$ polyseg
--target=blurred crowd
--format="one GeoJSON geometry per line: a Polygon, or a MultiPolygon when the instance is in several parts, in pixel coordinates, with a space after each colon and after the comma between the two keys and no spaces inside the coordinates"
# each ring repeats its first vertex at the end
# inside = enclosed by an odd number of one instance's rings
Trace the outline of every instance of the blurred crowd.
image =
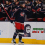
{"type": "Polygon", "coordinates": [[[16,12],[18,11],[18,9],[23,9],[28,11],[28,15],[25,16],[25,21],[45,21],[45,8],[43,7],[43,0],[5,0],[5,1],[4,0],[3,1],[2,0],[0,1],[0,21],[10,21],[10,18],[12,18],[12,19],[16,19],[13,17],[16,12]],[[4,5],[2,6],[2,4],[4,5]],[[4,6],[4,8],[3,7],[4,6]],[[10,16],[10,18],[9,17],[10,16]],[[6,10],[6,11],[5,11],[6,10]],[[9,16],[8,15],[9,15],[9,16]]]}

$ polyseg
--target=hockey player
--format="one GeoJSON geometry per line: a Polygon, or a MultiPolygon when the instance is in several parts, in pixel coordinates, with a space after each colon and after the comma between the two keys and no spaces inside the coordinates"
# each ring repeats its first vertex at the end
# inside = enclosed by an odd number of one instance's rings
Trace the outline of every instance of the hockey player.
{"type": "Polygon", "coordinates": [[[28,1],[27,8],[30,12],[31,11],[32,5],[32,1],[28,1]]]}
{"type": "Polygon", "coordinates": [[[43,4],[42,0],[39,0],[38,3],[38,7],[42,9],[43,8],[43,4]]]}
{"type": "Polygon", "coordinates": [[[36,2],[34,2],[32,8],[32,13],[33,11],[32,15],[33,16],[31,17],[36,19],[36,15],[38,7],[36,2]]]}
{"type": "Polygon", "coordinates": [[[9,19],[5,11],[6,10],[9,15],[10,16],[11,16],[10,12],[11,8],[11,6],[9,6],[9,1],[6,1],[5,6],[4,4],[5,10],[3,8],[3,14],[4,16],[2,17],[7,17],[9,19]]]}
{"type": "Polygon", "coordinates": [[[25,9],[25,4],[23,4],[19,7],[21,8],[14,14],[15,19],[15,23],[16,31],[13,36],[12,42],[15,43],[17,42],[15,40],[17,35],[19,34],[19,42],[21,43],[25,43],[23,42],[22,41],[22,34],[20,34],[24,32],[24,26],[25,14],[28,15],[28,11],[26,10],[25,9]]]}
{"type": "Polygon", "coordinates": [[[41,12],[41,11],[43,8],[43,4],[42,0],[39,0],[38,3],[37,15],[36,14],[37,20],[41,20],[42,22],[43,14],[41,12]]]}

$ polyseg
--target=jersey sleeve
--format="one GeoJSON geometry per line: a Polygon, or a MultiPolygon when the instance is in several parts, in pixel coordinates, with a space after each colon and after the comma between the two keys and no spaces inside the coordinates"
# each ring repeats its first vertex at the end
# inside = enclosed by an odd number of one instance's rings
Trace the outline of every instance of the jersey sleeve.
{"type": "Polygon", "coordinates": [[[19,13],[19,10],[17,10],[14,14],[13,18],[16,18],[19,13]]]}

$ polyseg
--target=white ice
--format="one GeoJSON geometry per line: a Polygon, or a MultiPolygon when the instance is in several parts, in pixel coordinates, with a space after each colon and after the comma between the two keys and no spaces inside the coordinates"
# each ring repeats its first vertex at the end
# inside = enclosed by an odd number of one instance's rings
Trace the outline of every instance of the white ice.
{"type": "MultiPolygon", "coordinates": [[[[7,43],[0,43],[0,45],[13,45],[15,44],[7,43]]],[[[23,44],[26,45],[45,45],[45,44],[23,44]]],[[[18,45],[17,43],[16,45],[18,45]]]]}

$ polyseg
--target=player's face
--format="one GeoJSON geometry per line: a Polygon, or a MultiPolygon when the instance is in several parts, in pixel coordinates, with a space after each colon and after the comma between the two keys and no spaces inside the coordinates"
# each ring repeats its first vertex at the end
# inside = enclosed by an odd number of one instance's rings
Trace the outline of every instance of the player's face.
{"type": "Polygon", "coordinates": [[[25,7],[25,4],[23,4],[22,7],[25,7]]]}
{"type": "Polygon", "coordinates": [[[16,0],[13,1],[15,2],[16,0]]]}
{"type": "Polygon", "coordinates": [[[24,2],[27,3],[27,1],[24,2]]]}
{"type": "Polygon", "coordinates": [[[16,2],[16,6],[18,3],[20,2],[16,2]]]}
{"type": "Polygon", "coordinates": [[[9,4],[8,0],[7,2],[6,0],[6,4],[9,4]]]}
{"type": "Polygon", "coordinates": [[[30,26],[27,26],[26,28],[26,32],[29,33],[30,33],[30,28],[31,30],[30,26]]]}

